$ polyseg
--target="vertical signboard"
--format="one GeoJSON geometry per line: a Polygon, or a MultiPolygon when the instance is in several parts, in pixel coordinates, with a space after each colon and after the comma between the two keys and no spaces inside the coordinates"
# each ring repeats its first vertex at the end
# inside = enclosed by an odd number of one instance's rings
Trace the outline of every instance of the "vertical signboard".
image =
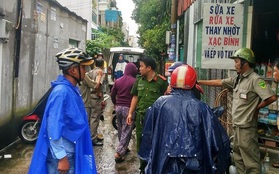
{"type": "Polygon", "coordinates": [[[165,66],[165,74],[163,75],[168,76],[170,76],[170,72],[169,74],[168,69],[174,62],[175,61],[166,61],[165,66]]]}
{"type": "Polygon", "coordinates": [[[202,68],[215,69],[234,69],[234,62],[230,58],[236,50],[242,47],[243,25],[243,5],[239,4],[228,4],[204,3],[203,23],[202,46],[202,68]]]}

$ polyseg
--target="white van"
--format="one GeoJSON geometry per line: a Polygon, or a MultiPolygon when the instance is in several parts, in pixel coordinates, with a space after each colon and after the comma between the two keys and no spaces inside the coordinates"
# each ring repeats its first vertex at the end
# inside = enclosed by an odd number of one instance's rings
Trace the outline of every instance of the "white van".
{"type": "Polygon", "coordinates": [[[139,58],[144,55],[144,52],[145,50],[141,48],[125,47],[114,47],[110,48],[110,55],[108,65],[108,83],[110,88],[113,86],[114,82],[114,70],[120,54],[123,54],[124,59],[128,62],[133,62],[139,69],[139,65],[137,63],[138,58],[139,58]]]}

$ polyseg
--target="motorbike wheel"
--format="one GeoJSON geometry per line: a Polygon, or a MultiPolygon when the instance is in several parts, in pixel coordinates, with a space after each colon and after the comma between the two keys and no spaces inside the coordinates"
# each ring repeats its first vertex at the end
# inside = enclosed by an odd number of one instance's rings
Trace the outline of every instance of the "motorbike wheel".
{"type": "Polygon", "coordinates": [[[37,122],[37,125],[35,120],[25,120],[27,121],[23,121],[19,127],[19,136],[22,141],[28,144],[33,144],[35,143],[37,139],[39,134],[40,125],[41,124],[37,122]],[[36,125],[34,128],[35,123],[36,125]]]}
{"type": "MultiPolygon", "coordinates": [[[[113,111],[112,115],[113,113],[112,123],[113,127],[117,130],[118,130],[117,118],[116,117],[115,111],[113,111]]],[[[133,129],[135,129],[136,125],[135,127],[135,123],[133,129]]]]}
{"type": "Polygon", "coordinates": [[[114,113],[112,120],[112,124],[115,129],[118,130],[117,119],[115,114],[114,113]]]}

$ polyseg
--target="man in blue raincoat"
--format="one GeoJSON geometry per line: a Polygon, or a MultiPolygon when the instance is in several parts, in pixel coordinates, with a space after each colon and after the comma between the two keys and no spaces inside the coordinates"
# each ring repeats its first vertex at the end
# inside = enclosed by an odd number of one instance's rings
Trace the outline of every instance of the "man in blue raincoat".
{"type": "Polygon", "coordinates": [[[195,97],[193,89],[196,83],[197,77],[195,70],[190,65],[182,65],[174,70],[171,76],[171,83],[172,91],[170,95],[162,96],[151,106],[146,114],[144,125],[143,134],[139,152],[139,157],[148,162],[145,173],[150,174],[173,173],[194,173],[203,174],[224,173],[229,165],[230,153],[229,139],[220,123],[209,106],[195,97]]]}
{"type": "Polygon", "coordinates": [[[44,173],[55,174],[65,173],[72,174],[93,174],[97,173],[96,169],[94,156],[91,141],[90,134],[86,112],[80,92],[76,85],[80,83],[85,76],[86,71],[85,67],[92,64],[93,62],[92,58],[87,56],[87,54],[78,48],[68,48],[56,54],[58,64],[64,75],[59,75],[57,79],[51,83],[53,89],[50,94],[47,102],[38,138],[30,166],[29,174],[46,174],[44,173]]]}

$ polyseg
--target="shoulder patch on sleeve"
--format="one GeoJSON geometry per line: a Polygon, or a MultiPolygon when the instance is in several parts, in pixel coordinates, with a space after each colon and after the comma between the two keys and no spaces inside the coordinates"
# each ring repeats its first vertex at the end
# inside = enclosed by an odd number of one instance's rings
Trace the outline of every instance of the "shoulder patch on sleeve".
{"type": "Polygon", "coordinates": [[[263,80],[262,79],[259,83],[259,87],[263,88],[262,89],[266,88],[266,82],[263,80]]]}
{"type": "Polygon", "coordinates": [[[159,74],[158,75],[159,77],[164,80],[167,80],[165,77],[159,74]]]}

